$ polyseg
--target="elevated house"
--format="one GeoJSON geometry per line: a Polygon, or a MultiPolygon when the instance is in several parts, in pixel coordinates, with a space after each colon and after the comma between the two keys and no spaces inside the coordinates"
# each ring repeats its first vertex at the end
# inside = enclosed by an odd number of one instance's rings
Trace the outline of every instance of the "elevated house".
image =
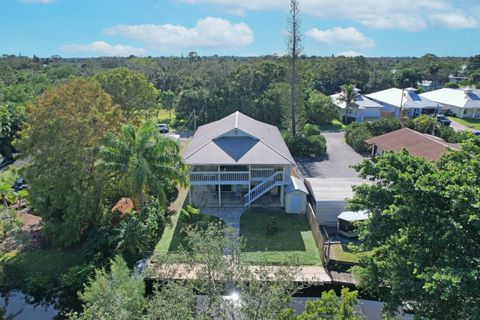
{"type": "Polygon", "coordinates": [[[443,88],[438,90],[427,92],[419,95],[437,103],[445,110],[448,110],[460,118],[480,118],[480,97],[478,92],[472,89],[461,89],[443,88]]]}
{"type": "Polygon", "coordinates": [[[422,114],[433,114],[438,110],[439,104],[426,98],[427,97],[417,94],[417,93],[415,88],[400,89],[396,88],[392,88],[365,95],[370,99],[373,100],[383,106],[383,116],[399,117],[402,109],[406,109],[409,117],[416,117],[422,114]]]}
{"type": "Polygon", "coordinates": [[[295,173],[295,162],[288,149],[277,127],[255,120],[239,112],[236,112],[220,120],[199,127],[188,146],[184,155],[184,160],[189,166],[189,177],[190,181],[189,202],[199,207],[245,207],[256,205],[284,207],[287,212],[296,213],[304,212],[306,203],[306,189],[302,181],[294,177],[295,173]]]}
{"type": "Polygon", "coordinates": [[[356,107],[351,109],[347,111],[346,102],[341,99],[343,93],[337,93],[330,96],[331,100],[337,107],[339,111],[340,118],[348,117],[353,119],[358,122],[377,120],[381,118],[381,112],[383,109],[382,105],[370,99],[364,95],[360,94],[360,89],[355,88],[357,95],[355,99],[355,103],[356,107]]]}

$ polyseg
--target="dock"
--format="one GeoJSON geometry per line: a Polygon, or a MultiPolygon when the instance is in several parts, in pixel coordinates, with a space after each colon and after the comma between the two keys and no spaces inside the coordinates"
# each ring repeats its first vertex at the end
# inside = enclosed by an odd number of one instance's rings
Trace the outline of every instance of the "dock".
{"type": "MultiPolygon", "coordinates": [[[[258,275],[258,279],[266,281],[276,281],[276,275],[283,271],[292,275],[292,281],[299,283],[309,283],[317,285],[331,284],[352,285],[357,285],[350,273],[329,272],[322,266],[303,266],[297,267],[275,266],[249,266],[247,267],[251,274],[258,275]]],[[[196,265],[182,264],[183,263],[173,264],[168,264],[148,263],[145,267],[145,279],[151,281],[174,280],[197,280],[197,273],[204,271],[204,265],[200,264],[196,265]]]]}

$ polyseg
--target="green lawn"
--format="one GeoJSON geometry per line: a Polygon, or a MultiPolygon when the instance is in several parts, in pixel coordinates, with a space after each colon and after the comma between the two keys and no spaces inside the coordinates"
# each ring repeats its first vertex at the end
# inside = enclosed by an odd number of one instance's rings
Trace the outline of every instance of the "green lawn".
{"type": "Polygon", "coordinates": [[[345,244],[332,244],[330,247],[330,259],[342,262],[358,263],[359,259],[363,256],[368,254],[368,252],[354,252],[348,248],[349,247],[345,244]]]}
{"type": "Polygon", "coordinates": [[[462,118],[464,119],[453,117],[449,117],[450,120],[457,122],[466,126],[473,129],[480,130],[480,119],[466,118],[462,118]]]}
{"type": "Polygon", "coordinates": [[[311,231],[305,216],[296,214],[289,214],[279,211],[269,211],[265,209],[251,209],[242,215],[240,232],[245,242],[245,247],[243,251],[243,256],[246,261],[253,264],[265,263],[273,265],[286,265],[290,264],[309,265],[321,265],[320,257],[311,231]],[[268,232],[268,224],[277,229],[273,232],[268,232]]]}
{"type": "Polygon", "coordinates": [[[340,122],[339,120],[335,119],[336,120],[332,120],[330,124],[326,124],[320,125],[320,129],[323,131],[338,131],[343,130],[345,129],[345,125],[340,122]]]}

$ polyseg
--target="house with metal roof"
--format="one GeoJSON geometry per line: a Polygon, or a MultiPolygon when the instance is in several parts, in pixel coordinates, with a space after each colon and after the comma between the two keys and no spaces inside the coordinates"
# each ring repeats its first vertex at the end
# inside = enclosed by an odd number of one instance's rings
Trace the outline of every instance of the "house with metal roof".
{"type": "Polygon", "coordinates": [[[209,207],[213,206],[224,207],[247,207],[253,205],[276,206],[285,207],[285,197],[291,193],[288,212],[304,212],[307,193],[302,181],[292,177],[296,164],[277,127],[253,119],[237,111],[222,119],[199,127],[195,133],[184,154],[184,160],[189,166],[189,177],[190,183],[189,202],[199,207],[209,207]]]}
{"type": "Polygon", "coordinates": [[[464,89],[442,88],[442,89],[431,91],[419,95],[441,105],[443,109],[450,111],[460,118],[480,118],[480,98],[479,94],[476,90],[468,88],[464,89]]]}
{"type": "Polygon", "coordinates": [[[365,95],[370,99],[373,100],[383,106],[382,112],[387,116],[399,117],[402,109],[406,109],[409,117],[416,117],[422,114],[432,114],[436,112],[440,106],[439,104],[417,93],[415,88],[398,89],[397,87],[388,89],[365,95]]]}
{"type": "Polygon", "coordinates": [[[355,101],[356,107],[351,110],[347,110],[345,101],[342,101],[342,93],[337,93],[330,96],[331,100],[337,107],[339,111],[340,118],[347,117],[352,118],[356,121],[359,122],[377,120],[381,118],[381,112],[383,109],[382,105],[370,99],[364,95],[360,94],[360,89],[355,88],[357,95],[355,101]]]}

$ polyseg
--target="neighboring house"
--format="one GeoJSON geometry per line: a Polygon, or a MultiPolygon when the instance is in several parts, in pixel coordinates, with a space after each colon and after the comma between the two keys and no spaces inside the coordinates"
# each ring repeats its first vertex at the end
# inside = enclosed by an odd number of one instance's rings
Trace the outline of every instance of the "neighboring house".
{"type": "Polygon", "coordinates": [[[399,88],[392,88],[372,93],[366,95],[368,98],[375,101],[383,106],[382,115],[384,117],[390,116],[399,117],[402,108],[406,109],[409,117],[416,117],[422,114],[431,114],[436,112],[438,108],[438,104],[420,95],[418,95],[415,88],[397,89],[399,88]]]}
{"type": "Polygon", "coordinates": [[[255,120],[237,111],[223,119],[201,126],[195,133],[184,155],[184,160],[189,166],[189,176],[190,182],[189,201],[199,207],[219,206],[246,207],[253,205],[276,206],[285,207],[287,212],[294,213],[304,212],[307,192],[302,181],[292,176],[296,165],[277,127],[255,120]]]}
{"type": "Polygon", "coordinates": [[[473,89],[461,89],[443,88],[441,89],[421,94],[419,95],[433,101],[441,105],[442,108],[450,111],[460,118],[480,118],[480,95],[473,89]]]}
{"type": "Polygon", "coordinates": [[[385,151],[391,151],[398,152],[405,148],[411,155],[425,158],[425,159],[434,161],[437,160],[450,149],[459,150],[460,147],[456,144],[449,143],[442,139],[431,135],[421,133],[408,128],[403,128],[375,137],[366,140],[366,143],[372,146],[372,156],[380,155],[385,151]]]}
{"type": "Polygon", "coordinates": [[[354,103],[359,107],[353,108],[351,112],[347,112],[346,102],[341,100],[342,93],[337,93],[330,96],[334,104],[338,107],[339,111],[340,118],[346,117],[350,117],[355,119],[355,121],[360,122],[380,119],[383,106],[376,102],[359,93],[361,91],[358,89],[354,89],[358,94],[354,103]]]}

